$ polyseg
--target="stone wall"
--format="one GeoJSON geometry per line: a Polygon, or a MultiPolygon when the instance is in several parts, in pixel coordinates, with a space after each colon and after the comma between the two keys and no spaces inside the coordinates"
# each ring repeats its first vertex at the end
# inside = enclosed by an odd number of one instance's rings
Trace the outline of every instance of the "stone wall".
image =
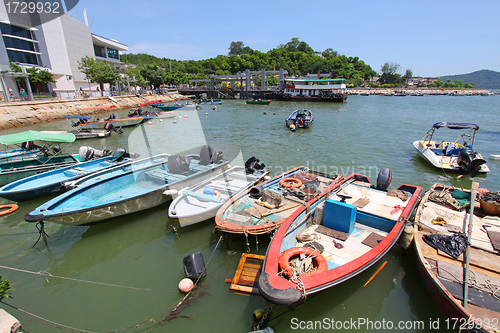
{"type": "Polygon", "coordinates": [[[173,91],[163,95],[126,95],[110,97],[98,97],[82,99],[18,102],[0,104],[0,130],[5,129],[19,127],[28,124],[37,124],[63,119],[68,115],[74,115],[87,116],[94,115],[99,112],[104,112],[109,113],[109,108],[98,110],[85,110],[83,109],[99,106],[107,106],[114,105],[113,110],[127,109],[137,107],[146,102],[156,100],[161,100],[164,104],[178,100],[186,99],[188,98],[173,91]]]}

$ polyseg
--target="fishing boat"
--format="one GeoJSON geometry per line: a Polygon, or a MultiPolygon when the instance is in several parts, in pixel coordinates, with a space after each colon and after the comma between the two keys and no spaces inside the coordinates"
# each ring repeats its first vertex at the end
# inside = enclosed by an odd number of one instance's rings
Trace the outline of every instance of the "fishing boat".
{"type": "Polygon", "coordinates": [[[270,104],[272,100],[252,99],[254,100],[248,100],[247,99],[246,104],[261,105],[268,105],[270,104]]]}
{"type": "Polygon", "coordinates": [[[83,129],[89,129],[104,128],[105,125],[110,124],[117,128],[132,126],[142,123],[145,120],[143,116],[130,117],[124,118],[116,118],[113,113],[107,118],[100,118],[96,117],[94,121],[81,120],[79,125],[83,129]]]}
{"type": "Polygon", "coordinates": [[[223,104],[223,103],[222,99],[200,99],[200,100],[196,102],[199,104],[223,104]]]}
{"type": "Polygon", "coordinates": [[[490,171],[483,156],[479,153],[473,150],[473,145],[476,132],[479,128],[477,124],[458,122],[439,122],[434,124],[430,130],[426,133],[422,139],[412,142],[418,154],[435,167],[445,171],[453,171],[468,174],[473,177],[480,173],[486,173],[490,171]],[[460,136],[454,141],[440,141],[435,139],[435,131],[441,128],[445,128],[455,130],[460,130],[460,136]]]}
{"type": "Polygon", "coordinates": [[[415,218],[415,227],[414,246],[418,271],[427,290],[444,315],[456,323],[457,327],[463,327],[474,332],[498,332],[500,317],[500,303],[497,293],[500,283],[500,264],[498,257],[500,246],[500,221],[499,214],[500,200],[499,193],[479,193],[473,183],[473,190],[465,189],[437,183],[424,196],[418,208],[415,218]]]}
{"type": "Polygon", "coordinates": [[[156,118],[163,119],[169,118],[173,118],[179,116],[180,116],[180,111],[174,110],[172,111],[164,111],[156,112],[156,118]]]}
{"type": "Polygon", "coordinates": [[[249,169],[242,166],[234,166],[220,174],[192,186],[192,187],[179,191],[179,195],[173,200],[169,207],[169,218],[180,225],[182,227],[194,224],[214,217],[221,206],[230,198],[262,181],[269,171],[262,168],[255,170],[253,167],[249,169]]]}
{"type": "Polygon", "coordinates": [[[272,95],[272,100],[285,101],[312,102],[346,102],[348,94],[347,95],[346,88],[345,79],[323,79],[299,78],[293,79],[284,79],[285,84],[284,88],[280,91],[272,95]]]}
{"type": "Polygon", "coordinates": [[[158,106],[159,109],[167,111],[172,111],[177,110],[183,108],[183,106],[181,105],[177,105],[169,104],[167,105],[162,105],[158,106]]]}
{"type": "Polygon", "coordinates": [[[263,297],[274,304],[289,305],[298,301],[309,295],[339,284],[362,272],[380,260],[395,244],[403,231],[406,221],[416,206],[422,189],[412,185],[402,185],[396,190],[386,191],[392,175],[389,169],[383,168],[379,174],[376,186],[372,185],[368,177],[360,174],[352,174],[322,192],[317,201],[302,206],[289,216],[274,236],[267,250],[261,273],[258,280],[258,289],[263,297]]]}
{"type": "Polygon", "coordinates": [[[17,142],[11,143],[7,137],[7,141],[4,141],[4,136],[0,136],[0,144],[4,145],[5,149],[6,150],[0,151],[0,162],[4,162],[26,158],[32,158],[36,156],[40,153],[40,150],[34,145],[32,141],[25,142],[19,143],[17,142]],[[19,147],[21,148],[14,148],[19,147]]]}
{"type": "Polygon", "coordinates": [[[291,130],[294,131],[298,128],[308,128],[312,123],[314,119],[313,114],[310,110],[304,109],[300,109],[292,112],[285,122],[286,126],[291,130]]]}
{"type": "Polygon", "coordinates": [[[270,233],[279,228],[286,219],[302,205],[311,205],[316,201],[318,195],[334,187],[341,178],[337,173],[332,175],[312,170],[303,165],[287,171],[264,183],[244,191],[225,202],[218,211],[215,218],[216,228],[225,233],[235,234],[256,235],[270,233]]]}
{"type": "Polygon", "coordinates": [[[91,119],[91,117],[83,116],[64,116],[70,123],[72,127],[77,127],[73,130],[69,131],[40,131],[46,133],[60,134],[65,133],[71,133],[75,135],[76,140],[92,138],[104,138],[110,135],[112,131],[122,134],[121,130],[117,128],[110,124],[102,130],[94,129],[86,129],[81,127],[82,124],[91,119]]]}
{"type": "Polygon", "coordinates": [[[80,146],[79,156],[80,160],[85,161],[77,164],[52,170],[15,181],[0,187],[0,197],[18,202],[30,200],[35,198],[60,192],[65,190],[64,182],[78,179],[87,175],[125,163],[129,161],[128,155],[124,149],[119,149],[111,156],[109,151],[104,151],[96,150],[90,147],[80,146]]]}
{"type": "Polygon", "coordinates": [[[51,145],[63,143],[70,143],[75,141],[75,135],[70,133],[57,134],[34,131],[28,131],[0,136],[0,142],[7,144],[13,144],[27,142],[31,142],[32,147],[41,150],[36,156],[29,155],[22,158],[0,160],[0,186],[30,176],[48,171],[53,169],[80,163],[78,154],[75,155],[61,154],[62,149],[57,146],[50,147],[51,145]],[[42,146],[35,144],[34,142],[40,143],[42,146]]]}
{"type": "Polygon", "coordinates": [[[199,154],[185,155],[172,155],[168,156],[167,162],[139,169],[116,173],[113,169],[112,176],[98,176],[55,198],[25,215],[25,220],[29,222],[52,222],[67,225],[75,225],[90,224],[155,207],[171,200],[171,196],[163,195],[164,190],[178,190],[191,186],[224,170],[227,166],[228,162],[220,158],[221,154],[216,155],[207,153],[211,148],[204,145],[199,154]]]}

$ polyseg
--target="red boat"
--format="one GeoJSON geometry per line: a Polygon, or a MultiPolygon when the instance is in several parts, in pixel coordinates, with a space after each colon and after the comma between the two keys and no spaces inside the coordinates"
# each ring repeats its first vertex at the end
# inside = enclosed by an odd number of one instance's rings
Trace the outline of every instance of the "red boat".
{"type": "Polygon", "coordinates": [[[402,185],[398,189],[387,191],[392,175],[389,169],[384,168],[379,175],[376,186],[372,185],[366,175],[352,174],[321,195],[316,202],[307,207],[303,206],[294,212],[283,224],[272,239],[267,251],[258,283],[260,294],[267,300],[278,305],[287,305],[297,302],[309,294],[315,293],[343,282],[360,273],[376,263],[391,249],[398,240],[404,228],[405,223],[417,204],[422,189],[418,186],[410,185],[402,185]]]}
{"type": "Polygon", "coordinates": [[[215,218],[216,228],[226,233],[258,235],[271,232],[280,227],[289,216],[303,205],[309,206],[316,202],[317,198],[332,189],[342,177],[337,174],[332,175],[312,170],[304,166],[300,166],[281,174],[259,186],[253,187],[233,197],[224,204],[218,211],[215,218]]]}

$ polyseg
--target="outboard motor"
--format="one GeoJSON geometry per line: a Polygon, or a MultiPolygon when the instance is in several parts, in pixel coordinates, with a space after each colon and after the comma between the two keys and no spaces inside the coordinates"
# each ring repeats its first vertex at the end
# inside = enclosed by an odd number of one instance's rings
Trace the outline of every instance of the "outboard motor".
{"type": "Polygon", "coordinates": [[[126,152],[126,150],[122,148],[117,148],[119,149],[116,149],[112,156],[116,161],[118,161],[128,156],[125,155],[129,155],[126,152]]]}
{"type": "Polygon", "coordinates": [[[222,152],[216,152],[215,149],[207,145],[205,145],[201,148],[200,155],[200,160],[199,164],[203,165],[216,164],[217,164],[224,159],[223,158],[222,152]]]}
{"type": "Polygon", "coordinates": [[[54,153],[56,154],[62,151],[61,150],[61,149],[59,145],[56,145],[51,148],[54,153]]]}
{"type": "Polygon", "coordinates": [[[476,158],[476,153],[472,149],[468,148],[463,148],[459,150],[457,158],[457,163],[460,168],[462,172],[467,173],[472,177],[474,177],[478,174],[482,164],[486,163],[485,159],[476,158]]]}
{"type": "Polygon", "coordinates": [[[112,123],[107,123],[106,125],[105,123],[104,129],[108,131],[113,131],[117,133],[121,134],[124,132],[121,130],[121,126],[120,128],[115,127],[112,123]]]}
{"type": "Polygon", "coordinates": [[[253,156],[254,157],[249,158],[245,163],[245,167],[246,173],[251,174],[252,174],[257,170],[261,170],[265,168],[265,166],[263,163],[259,164],[259,159],[253,156]]]}
{"type": "Polygon", "coordinates": [[[82,161],[87,161],[91,160],[95,158],[99,158],[111,155],[111,151],[106,149],[100,150],[98,150],[88,146],[81,146],[79,150],[79,159],[82,161]]]}
{"type": "Polygon", "coordinates": [[[377,177],[377,183],[375,188],[379,190],[386,191],[392,180],[392,171],[388,168],[382,168],[377,177]]]}
{"type": "Polygon", "coordinates": [[[26,141],[28,142],[23,142],[21,145],[22,149],[26,150],[27,151],[33,150],[35,149],[39,149],[40,147],[33,143],[35,142],[31,141],[26,141]]]}

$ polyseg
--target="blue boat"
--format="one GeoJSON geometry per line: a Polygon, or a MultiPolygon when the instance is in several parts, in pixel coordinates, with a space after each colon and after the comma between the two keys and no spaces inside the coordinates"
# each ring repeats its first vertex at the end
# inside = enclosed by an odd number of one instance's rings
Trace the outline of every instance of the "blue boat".
{"type": "Polygon", "coordinates": [[[69,225],[77,225],[90,224],[155,207],[171,200],[172,196],[163,194],[167,190],[179,190],[192,185],[223,171],[228,165],[227,161],[223,160],[221,153],[215,155],[212,148],[205,145],[197,155],[170,155],[166,162],[137,170],[132,170],[111,176],[97,177],[49,201],[25,215],[25,220],[29,222],[51,222],[69,225]]]}
{"type": "Polygon", "coordinates": [[[182,105],[173,105],[169,104],[171,105],[165,105],[159,106],[157,107],[163,110],[170,111],[176,110],[182,108],[182,105]]]}
{"type": "Polygon", "coordinates": [[[44,146],[38,146],[33,143],[33,148],[38,148],[41,152],[35,156],[28,155],[22,158],[18,158],[14,160],[0,160],[0,186],[4,185],[17,180],[54,169],[67,166],[81,162],[78,155],[63,155],[60,148],[53,147],[51,150],[49,147],[49,142],[56,143],[70,143],[75,141],[75,135],[70,133],[57,134],[51,133],[46,133],[34,131],[27,131],[23,132],[0,136],[0,142],[7,144],[13,144],[26,142],[41,141],[44,146]]]}
{"type": "Polygon", "coordinates": [[[15,181],[0,187],[0,197],[19,202],[30,200],[35,198],[60,192],[65,191],[64,182],[78,179],[90,174],[116,166],[125,163],[129,161],[128,155],[124,149],[119,149],[111,156],[107,156],[92,160],[38,174],[15,181]]]}

